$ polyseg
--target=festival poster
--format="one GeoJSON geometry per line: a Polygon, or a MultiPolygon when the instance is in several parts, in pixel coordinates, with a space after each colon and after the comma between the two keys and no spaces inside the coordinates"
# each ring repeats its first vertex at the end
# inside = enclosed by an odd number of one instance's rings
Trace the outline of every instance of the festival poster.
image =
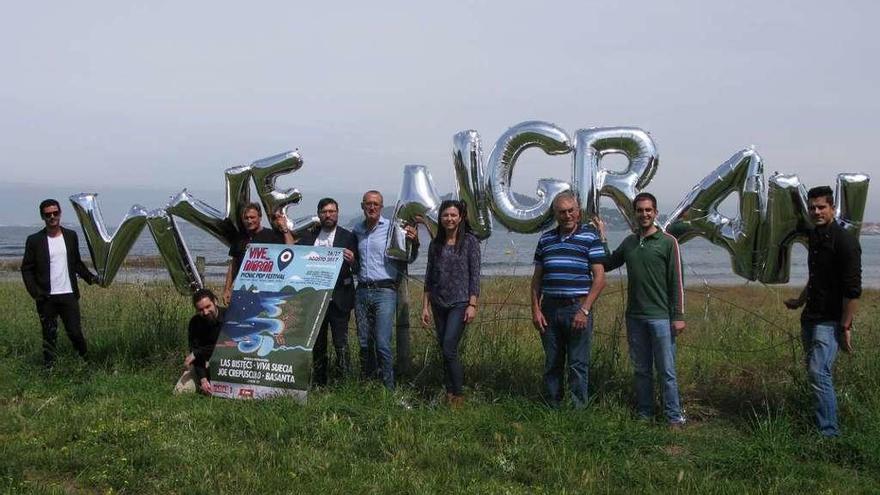
{"type": "Polygon", "coordinates": [[[341,248],[268,244],[249,244],[234,284],[232,298],[209,367],[214,395],[227,398],[245,399],[284,395],[306,401],[312,365],[312,348],[329,303],[343,259],[341,248]]]}

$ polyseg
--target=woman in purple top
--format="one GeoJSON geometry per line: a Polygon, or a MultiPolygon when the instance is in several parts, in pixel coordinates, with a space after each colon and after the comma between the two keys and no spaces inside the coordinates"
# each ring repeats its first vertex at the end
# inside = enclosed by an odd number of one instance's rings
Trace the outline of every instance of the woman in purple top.
{"type": "Polygon", "coordinates": [[[422,312],[422,324],[429,326],[432,313],[443,358],[447,396],[447,400],[453,407],[459,407],[463,402],[463,371],[458,352],[458,347],[466,325],[475,319],[480,281],[480,253],[479,242],[470,232],[464,203],[456,200],[446,200],[441,203],[438,233],[429,246],[422,312]]]}

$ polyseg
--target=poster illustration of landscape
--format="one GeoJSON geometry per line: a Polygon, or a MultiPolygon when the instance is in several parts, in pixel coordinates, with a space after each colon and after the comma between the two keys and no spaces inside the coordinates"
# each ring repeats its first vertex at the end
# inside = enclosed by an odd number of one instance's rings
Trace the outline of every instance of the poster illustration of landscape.
{"type": "Polygon", "coordinates": [[[307,398],[312,364],[312,347],[328,306],[343,259],[341,248],[268,244],[249,244],[234,283],[232,297],[209,367],[214,395],[227,398],[252,399],[283,395],[292,396],[303,401],[307,398]]]}

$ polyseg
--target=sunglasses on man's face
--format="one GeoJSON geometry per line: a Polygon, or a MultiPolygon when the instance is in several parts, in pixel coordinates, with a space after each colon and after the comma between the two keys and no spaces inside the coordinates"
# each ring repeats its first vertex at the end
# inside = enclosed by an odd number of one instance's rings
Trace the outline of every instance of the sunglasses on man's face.
{"type": "Polygon", "coordinates": [[[45,218],[60,217],[61,212],[58,210],[54,211],[43,212],[42,215],[45,218]]]}

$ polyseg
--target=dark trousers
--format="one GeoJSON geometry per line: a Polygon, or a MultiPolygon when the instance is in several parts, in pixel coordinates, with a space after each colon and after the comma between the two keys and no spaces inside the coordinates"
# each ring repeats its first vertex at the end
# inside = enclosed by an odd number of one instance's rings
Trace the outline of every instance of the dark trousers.
{"type": "Polygon", "coordinates": [[[329,327],[336,358],[335,365],[335,372],[340,375],[348,372],[349,366],[347,335],[351,312],[339,309],[336,305],[331,303],[328,308],[313,347],[313,368],[312,383],[319,386],[327,385],[328,379],[329,364],[328,347],[328,327],[329,327]]]}
{"type": "Polygon", "coordinates": [[[56,353],[56,346],[58,325],[56,320],[60,317],[66,332],[73,346],[81,356],[85,357],[87,349],[85,340],[82,332],[80,310],[77,297],[72,294],[51,295],[46,299],[37,301],[36,305],[42,328],[43,344],[43,356],[45,366],[50,367],[54,364],[56,353]]]}
{"type": "Polygon", "coordinates": [[[467,303],[456,304],[449,307],[443,307],[433,303],[431,305],[435,324],[438,342],[442,353],[444,367],[445,383],[447,392],[456,395],[462,395],[463,381],[463,370],[459,356],[459,344],[465,329],[464,317],[467,307],[467,303]]]}

